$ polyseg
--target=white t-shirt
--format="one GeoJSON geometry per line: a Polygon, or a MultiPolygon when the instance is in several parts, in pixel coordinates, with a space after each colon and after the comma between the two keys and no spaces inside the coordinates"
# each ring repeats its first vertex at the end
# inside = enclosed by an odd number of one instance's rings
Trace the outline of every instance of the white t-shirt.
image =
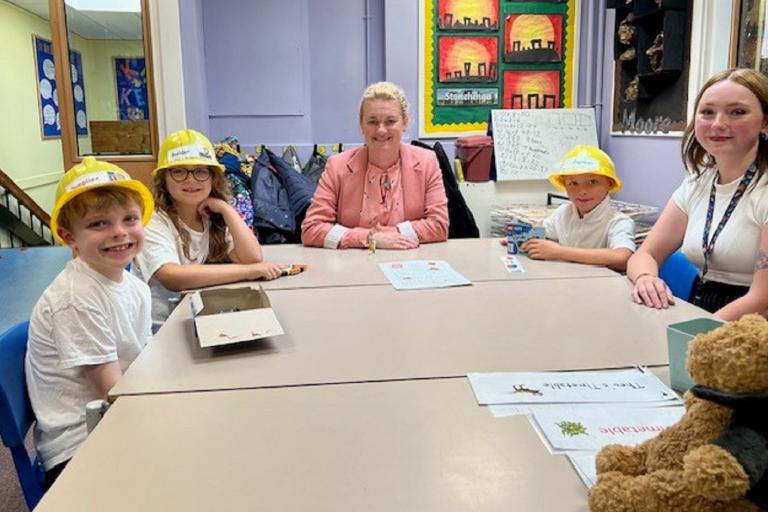
{"type": "Polygon", "coordinates": [[[562,204],[544,221],[545,233],[546,238],[557,241],[564,246],[589,249],[596,248],[626,248],[634,252],[636,248],[634,241],[634,222],[631,218],[615,209],[610,203],[609,195],[602,202],[582,218],[580,218],[576,207],[571,203],[562,204]]]}
{"type": "MultiPolygon", "coordinates": [[[[180,235],[173,223],[166,213],[156,210],[145,228],[145,241],[143,249],[135,258],[131,269],[132,273],[141,279],[149,285],[152,297],[152,321],[156,326],[163,324],[173,310],[180,294],[164,287],[154,275],[159,268],[166,264],[204,264],[208,258],[210,222],[204,218],[204,230],[200,232],[191,229],[182,223],[182,227],[188,232],[190,240],[189,249],[189,259],[185,256],[180,235]]],[[[226,235],[229,253],[234,249],[234,243],[228,229],[226,235]]]]}
{"type": "MultiPolygon", "coordinates": [[[[717,238],[708,266],[707,279],[730,284],[749,286],[752,281],[755,264],[758,258],[761,234],[768,217],[768,176],[763,176],[754,188],[749,188],[739,202],[732,215],[717,238]]],[[[689,260],[701,270],[704,262],[702,241],[712,183],[716,173],[716,169],[710,169],[696,179],[692,176],[687,177],[672,196],[672,200],[677,207],[689,217],[681,250],[689,260]]],[[[716,186],[715,208],[709,235],[711,239],[741,179],[741,177],[729,183],[716,186]]]]}
{"type": "Polygon", "coordinates": [[[81,371],[81,366],[118,362],[124,372],[151,338],[150,295],[147,285],[125,271],[121,283],[116,283],[96,271],[79,258],[68,262],[65,268],[45,291],[35,306],[30,320],[29,339],[25,364],[26,380],[31,403],[36,416],[35,438],[37,449],[46,470],[70,459],[86,437],[85,406],[89,401],[101,398],[81,371]]]}

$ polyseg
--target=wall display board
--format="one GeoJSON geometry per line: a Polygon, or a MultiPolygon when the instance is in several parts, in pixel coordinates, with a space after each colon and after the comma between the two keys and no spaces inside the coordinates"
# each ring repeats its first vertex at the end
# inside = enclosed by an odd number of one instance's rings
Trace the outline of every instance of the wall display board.
{"type": "Polygon", "coordinates": [[[556,170],[565,153],[578,144],[598,145],[594,109],[525,109],[495,110],[491,112],[494,136],[494,153],[498,180],[522,180],[545,179],[552,171],[556,170]]]}
{"type": "Polygon", "coordinates": [[[512,1],[508,0],[420,0],[420,98],[419,135],[423,137],[450,137],[473,132],[485,132],[490,110],[496,108],[519,109],[537,109],[570,107],[575,105],[579,0],[512,1]]]}
{"type": "MultiPolygon", "coordinates": [[[[61,136],[58,90],[56,86],[55,65],[51,41],[33,34],[33,41],[38,97],[38,104],[40,113],[42,138],[53,138],[61,136]]],[[[85,95],[85,88],[81,54],[74,50],[70,50],[70,57],[77,131],[77,135],[87,135],[87,121],[85,95]]]]}
{"type": "Polygon", "coordinates": [[[115,79],[119,120],[138,120],[149,119],[149,110],[147,90],[145,58],[141,57],[114,57],[115,79]]]}
{"type": "Polygon", "coordinates": [[[683,131],[687,122],[688,65],[690,52],[691,0],[608,0],[607,7],[616,9],[614,33],[614,54],[615,66],[612,111],[612,133],[630,135],[660,135],[683,131]]]}

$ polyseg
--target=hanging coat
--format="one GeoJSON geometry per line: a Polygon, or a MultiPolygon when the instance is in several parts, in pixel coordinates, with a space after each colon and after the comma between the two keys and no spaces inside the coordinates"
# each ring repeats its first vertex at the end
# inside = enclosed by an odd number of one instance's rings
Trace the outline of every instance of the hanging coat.
{"type": "Polygon", "coordinates": [[[448,202],[449,227],[448,238],[479,238],[479,231],[473,214],[462,195],[452,168],[451,162],[441,144],[437,142],[432,147],[420,141],[414,140],[411,145],[433,150],[436,154],[441,171],[446,195],[448,202]]]}
{"type": "MultiPolygon", "coordinates": [[[[258,233],[259,242],[267,244],[284,243],[295,235],[296,227],[295,216],[291,208],[290,202],[287,191],[278,177],[276,171],[273,171],[267,149],[263,148],[255,162],[251,179],[251,187],[254,211],[254,226],[258,233]]],[[[290,172],[296,173],[289,167],[290,172]]]]}

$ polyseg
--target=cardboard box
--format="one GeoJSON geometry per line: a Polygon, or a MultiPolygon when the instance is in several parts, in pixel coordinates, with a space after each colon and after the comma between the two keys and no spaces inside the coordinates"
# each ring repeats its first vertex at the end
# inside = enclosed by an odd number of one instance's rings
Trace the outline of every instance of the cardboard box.
{"type": "Polygon", "coordinates": [[[720,326],[724,322],[709,318],[700,318],[668,325],[667,330],[669,360],[670,382],[671,387],[677,391],[684,392],[694,385],[687,370],[687,363],[688,347],[689,343],[696,335],[708,332],[720,326]]]}
{"type": "Polygon", "coordinates": [[[255,288],[247,286],[235,288],[222,288],[196,291],[191,294],[191,304],[196,336],[201,347],[212,347],[250,341],[285,334],[272,309],[268,296],[261,287],[255,288]]]}

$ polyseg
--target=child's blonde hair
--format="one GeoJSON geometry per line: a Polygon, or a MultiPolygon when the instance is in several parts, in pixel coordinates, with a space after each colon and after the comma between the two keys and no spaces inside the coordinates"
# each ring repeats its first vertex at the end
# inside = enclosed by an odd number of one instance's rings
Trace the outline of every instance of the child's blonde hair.
{"type": "MultiPolygon", "coordinates": [[[[188,231],[182,227],[173,199],[166,186],[166,176],[169,169],[163,169],[154,174],[153,185],[153,192],[156,209],[166,213],[178,231],[182,244],[182,251],[187,259],[191,259],[189,253],[190,237],[188,231]]],[[[228,252],[228,244],[226,238],[226,224],[221,216],[213,215],[210,220],[209,245],[208,257],[206,262],[219,263],[229,261],[228,252]]],[[[224,178],[223,174],[216,169],[211,168],[211,191],[210,196],[230,203],[231,195],[229,182],[224,178]]]]}
{"type": "Polygon", "coordinates": [[[139,207],[143,216],[144,210],[144,203],[139,193],[130,189],[119,187],[99,187],[81,193],[69,200],[60,210],[58,216],[58,226],[71,231],[72,227],[76,220],[82,218],[91,211],[104,211],[117,206],[127,207],[131,202],[139,207]]]}
{"type": "Polygon", "coordinates": [[[383,81],[370,84],[365,90],[362,95],[359,107],[359,113],[360,123],[363,119],[363,110],[365,102],[376,99],[380,99],[396,101],[400,109],[404,124],[408,123],[409,116],[408,115],[409,105],[404,92],[400,87],[393,83],[383,81]]]}

